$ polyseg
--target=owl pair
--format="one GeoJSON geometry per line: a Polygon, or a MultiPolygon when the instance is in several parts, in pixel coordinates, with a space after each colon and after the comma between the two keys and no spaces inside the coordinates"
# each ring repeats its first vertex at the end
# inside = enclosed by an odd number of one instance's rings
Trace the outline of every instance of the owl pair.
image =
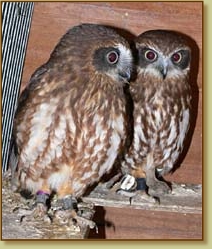
{"type": "Polygon", "coordinates": [[[167,192],[168,186],[163,182],[157,179],[156,174],[163,175],[171,170],[182,148],[189,122],[190,92],[188,81],[190,62],[190,50],[179,34],[167,31],[149,31],[139,36],[135,42],[137,50],[137,59],[133,59],[131,50],[127,41],[110,28],[94,24],[82,24],[71,29],[64,35],[53,51],[48,61],[34,72],[28,85],[21,95],[15,117],[13,133],[15,143],[12,151],[10,163],[12,170],[12,181],[14,190],[27,190],[36,196],[36,205],[29,215],[49,216],[48,212],[52,201],[52,193],[56,193],[59,208],[54,208],[54,215],[50,218],[69,222],[73,218],[81,224],[86,221],[73,210],[74,203],[81,198],[89,186],[99,181],[104,174],[110,172],[116,159],[126,148],[129,130],[129,116],[127,112],[128,101],[124,89],[130,80],[134,64],[136,64],[137,74],[136,80],[130,83],[130,92],[133,102],[133,137],[129,148],[126,152],[122,164],[122,172],[131,174],[136,178],[144,177],[149,188],[149,193],[167,192]]]}

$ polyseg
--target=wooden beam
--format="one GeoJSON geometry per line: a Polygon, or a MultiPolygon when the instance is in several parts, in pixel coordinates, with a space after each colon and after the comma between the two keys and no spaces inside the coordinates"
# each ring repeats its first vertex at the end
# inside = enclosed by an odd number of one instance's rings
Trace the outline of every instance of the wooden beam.
{"type": "Polygon", "coordinates": [[[112,190],[107,189],[103,183],[99,185],[91,192],[89,196],[83,198],[83,201],[93,203],[97,206],[119,207],[139,209],[154,211],[165,211],[172,212],[189,213],[202,214],[202,185],[186,184],[182,184],[172,183],[172,193],[161,196],[159,202],[151,198],[147,198],[147,195],[139,193],[133,198],[126,197],[128,196],[119,195],[112,190]]]}

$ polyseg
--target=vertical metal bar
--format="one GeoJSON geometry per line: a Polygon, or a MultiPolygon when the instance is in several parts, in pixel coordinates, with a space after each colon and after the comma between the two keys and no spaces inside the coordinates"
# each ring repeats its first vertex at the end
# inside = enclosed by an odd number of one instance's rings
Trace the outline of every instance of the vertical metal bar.
{"type": "Polygon", "coordinates": [[[22,72],[23,68],[26,50],[34,6],[34,2],[3,2],[2,5],[2,169],[4,172],[7,168],[8,159],[10,147],[10,143],[12,132],[13,120],[20,88],[22,72]]]}

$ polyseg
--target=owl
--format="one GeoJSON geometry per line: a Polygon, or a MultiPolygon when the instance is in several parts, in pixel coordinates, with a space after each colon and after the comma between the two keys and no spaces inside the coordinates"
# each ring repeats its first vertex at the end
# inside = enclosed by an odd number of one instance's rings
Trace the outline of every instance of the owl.
{"type": "Polygon", "coordinates": [[[55,192],[61,209],[56,211],[54,216],[70,219],[83,220],[73,210],[73,203],[82,197],[90,185],[99,181],[103,175],[110,171],[125,142],[127,129],[126,104],[124,89],[130,78],[132,67],[132,55],[129,45],[126,40],[119,35],[111,28],[95,24],[81,24],[70,29],[61,39],[51,54],[49,60],[34,72],[28,85],[21,95],[15,116],[13,133],[15,144],[12,157],[14,162],[11,166],[13,170],[17,168],[13,175],[13,190],[26,190],[35,195],[36,205],[31,215],[45,216],[48,210],[47,203],[51,202],[51,194],[55,192]]]}
{"type": "MultiPolygon", "coordinates": [[[[139,184],[139,179],[145,179],[148,190],[149,196],[159,196],[170,192],[170,187],[162,180],[164,175],[171,171],[179,156],[183,148],[184,141],[189,128],[191,105],[191,91],[189,81],[191,54],[191,50],[184,36],[176,32],[167,30],[151,30],[143,33],[136,38],[135,43],[137,54],[136,65],[137,63],[137,79],[130,84],[130,92],[134,103],[133,116],[134,121],[133,138],[128,152],[122,164],[122,169],[123,173],[132,175],[139,184]]],[[[141,180],[141,185],[144,186],[141,180]]]]}

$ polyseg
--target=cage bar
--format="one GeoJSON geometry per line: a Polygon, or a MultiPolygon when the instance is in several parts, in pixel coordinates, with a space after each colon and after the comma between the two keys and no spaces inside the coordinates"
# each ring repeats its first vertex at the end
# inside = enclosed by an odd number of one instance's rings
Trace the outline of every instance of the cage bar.
{"type": "Polygon", "coordinates": [[[34,5],[34,2],[2,2],[2,172],[6,171],[7,167],[10,148],[10,143],[12,134],[13,120],[20,88],[22,74],[27,45],[30,29],[34,5]]]}

